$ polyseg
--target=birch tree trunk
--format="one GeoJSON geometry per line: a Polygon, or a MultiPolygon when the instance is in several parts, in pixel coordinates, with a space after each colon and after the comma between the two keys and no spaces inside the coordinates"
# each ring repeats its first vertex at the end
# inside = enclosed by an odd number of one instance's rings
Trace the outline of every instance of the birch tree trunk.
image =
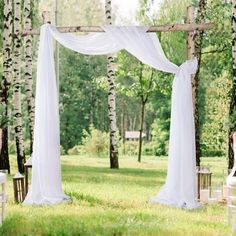
{"type": "Polygon", "coordinates": [[[21,93],[20,72],[20,50],[21,46],[20,25],[20,15],[21,9],[20,0],[14,0],[14,57],[13,68],[14,74],[13,78],[14,88],[14,106],[15,128],[15,137],[16,141],[17,157],[18,169],[20,173],[24,173],[24,161],[25,163],[24,146],[22,124],[21,100],[21,93]]]}
{"type": "MultiPolygon", "coordinates": [[[[200,166],[201,149],[200,148],[200,128],[199,121],[198,102],[198,93],[199,75],[201,63],[202,42],[203,40],[203,31],[199,31],[198,29],[195,34],[195,56],[197,57],[198,61],[198,66],[195,76],[194,74],[195,88],[195,97],[196,95],[195,104],[195,129],[196,149],[196,165],[199,166],[200,166]]],[[[195,21],[197,22],[195,23],[204,23],[206,14],[206,10],[207,0],[200,0],[199,3],[197,16],[195,21]]]]}
{"type": "MultiPolygon", "coordinates": [[[[0,99],[1,105],[3,108],[4,115],[3,113],[2,115],[7,121],[8,117],[8,105],[9,87],[12,81],[12,0],[4,0],[4,15],[3,48],[3,75],[1,83],[0,95],[0,99]]],[[[0,127],[1,129],[1,133],[0,140],[1,138],[0,163],[0,169],[7,169],[10,174],[9,154],[8,151],[8,129],[7,125],[3,127],[0,127]]]]}
{"type": "Polygon", "coordinates": [[[141,162],[142,150],[143,136],[142,138],[143,132],[144,121],[145,113],[145,108],[150,95],[151,89],[153,85],[153,81],[154,71],[152,68],[151,76],[150,76],[148,88],[147,87],[144,91],[143,70],[143,65],[144,64],[140,63],[141,67],[139,78],[139,80],[141,91],[141,107],[140,122],[139,139],[139,147],[138,158],[138,162],[141,162]]]}
{"type": "MultiPolygon", "coordinates": [[[[116,95],[115,91],[114,70],[114,66],[113,64],[114,60],[112,55],[108,55],[107,60],[108,58],[107,70],[107,74],[109,86],[108,97],[108,110],[109,114],[110,134],[110,168],[119,168],[118,159],[118,154],[117,141],[116,132],[117,128],[116,123],[116,95]]],[[[112,24],[111,15],[111,0],[106,0],[105,5],[105,7],[106,23],[111,25],[112,24]]]]}
{"type": "MultiPolygon", "coordinates": [[[[30,153],[32,153],[33,149],[33,137],[34,119],[35,115],[34,110],[35,110],[34,103],[33,86],[32,67],[32,35],[28,35],[24,37],[24,44],[25,48],[24,55],[26,65],[25,68],[25,89],[27,102],[27,106],[29,121],[30,141],[30,153]]],[[[30,6],[31,0],[25,0],[24,3],[24,28],[27,30],[31,29],[31,4],[30,6]]]]}
{"type": "Polygon", "coordinates": [[[141,162],[142,148],[143,136],[142,138],[143,131],[144,117],[145,113],[145,109],[146,101],[145,102],[143,98],[140,100],[142,100],[141,103],[141,109],[140,124],[139,142],[139,147],[138,158],[138,162],[141,162]]]}
{"type": "MultiPolygon", "coordinates": [[[[229,115],[232,115],[236,110],[236,0],[232,0],[232,48],[233,66],[233,83],[231,99],[230,104],[230,108],[229,115]]],[[[229,138],[228,144],[229,142],[228,155],[228,169],[232,169],[234,162],[233,144],[233,140],[232,135],[234,130],[233,129],[233,128],[230,128],[229,131],[229,138]]],[[[236,124],[235,123],[234,127],[235,129],[236,124]]]]}

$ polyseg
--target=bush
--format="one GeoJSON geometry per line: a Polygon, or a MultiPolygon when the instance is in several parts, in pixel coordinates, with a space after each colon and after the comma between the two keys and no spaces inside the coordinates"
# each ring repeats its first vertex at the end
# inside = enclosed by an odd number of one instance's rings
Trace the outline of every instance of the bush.
{"type": "MultiPolygon", "coordinates": [[[[15,155],[16,153],[16,144],[15,140],[12,140],[8,141],[8,148],[9,154],[15,155]]],[[[25,155],[30,155],[30,140],[26,140],[24,143],[24,147],[25,155]]]]}
{"type": "Polygon", "coordinates": [[[71,155],[78,155],[83,154],[83,149],[82,145],[77,145],[72,148],[68,150],[68,154],[71,155]]]}
{"type": "MultiPolygon", "coordinates": [[[[153,141],[149,142],[143,142],[142,145],[142,155],[147,155],[154,156],[152,155],[159,156],[163,156],[167,155],[168,151],[168,142],[159,143],[156,141],[153,141]]],[[[125,148],[123,144],[121,147],[120,152],[125,150],[125,155],[138,155],[139,146],[139,142],[138,140],[136,141],[126,141],[125,144],[125,148]]]]}
{"type": "MultiPolygon", "coordinates": [[[[152,140],[153,140],[151,145],[154,146],[154,152],[153,154],[157,156],[164,156],[168,155],[168,151],[169,135],[169,130],[167,130],[167,124],[164,125],[166,126],[161,126],[163,125],[161,121],[158,119],[156,119],[152,125],[152,140]]],[[[166,123],[170,123],[168,122],[166,121],[166,123]]]]}
{"type": "Polygon", "coordinates": [[[85,129],[83,132],[82,145],[78,145],[71,149],[74,149],[70,151],[70,153],[87,154],[101,156],[106,155],[108,154],[109,140],[109,134],[96,129],[91,125],[89,128],[89,132],[88,133],[85,129]]]}
{"type": "MultiPolygon", "coordinates": [[[[143,142],[142,147],[142,155],[147,155],[154,156],[152,155],[158,156],[162,156],[166,155],[167,152],[168,154],[168,150],[165,149],[169,147],[168,146],[165,142],[163,146],[156,141],[151,141],[153,142],[143,142]]],[[[139,142],[138,140],[136,141],[126,141],[125,146],[125,154],[128,155],[138,155],[139,146],[139,142]]],[[[122,147],[124,151],[124,146],[122,146],[122,147]]]]}
{"type": "Polygon", "coordinates": [[[14,154],[15,156],[16,152],[16,145],[15,140],[10,140],[8,143],[8,148],[9,154],[13,154],[12,155],[14,154]]]}
{"type": "Polygon", "coordinates": [[[125,147],[122,143],[122,150],[125,151],[125,155],[136,155],[138,154],[139,142],[137,141],[133,141],[129,140],[131,141],[126,141],[125,143],[125,147]]]}
{"type": "Polygon", "coordinates": [[[157,148],[158,150],[157,143],[155,142],[143,142],[142,153],[144,155],[156,155],[156,153],[158,152],[157,148]]]}
{"type": "Polygon", "coordinates": [[[65,155],[66,153],[66,152],[63,146],[61,144],[60,146],[60,153],[61,155],[65,155]]]}
{"type": "MultiPolygon", "coordinates": [[[[9,154],[16,155],[16,145],[15,140],[12,140],[8,142],[8,144],[9,154]]],[[[31,155],[30,150],[30,141],[28,138],[24,143],[24,149],[25,155],[31,155]]],[[[65,151],[63,147],[61,145],[60,147],[60,151],[61,155],[65,155],[65,151]]]]}

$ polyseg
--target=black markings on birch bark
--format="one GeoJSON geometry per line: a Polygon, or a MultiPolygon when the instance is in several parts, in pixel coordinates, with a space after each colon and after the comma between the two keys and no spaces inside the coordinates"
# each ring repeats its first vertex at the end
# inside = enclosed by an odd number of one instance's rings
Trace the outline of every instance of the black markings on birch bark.
{"type": "MultiPolygon", "coordinates": [[[[4,18],[3,41],[3,76],[1,81],[0,94],[0,99],[1,105],[3,109],[4,115],[5,120],[7,120],[9,115],[9,107],[8,109],[9,103],[9,88],[12,82],[12,0],[4,0],[4,18]]],[[[7,124],[2,123],[0,128],[2,129],[2,134],[0,138],[1,138],[2,147],[0,151],[0,169],[7,169],[10,174],[10,168],[8,148],[8,128],[7,124]]]]}
{"type": "MultiPolygon", "coordinates": [[[[34,98],[33,91],[33,87],[32,66],[32,35],[28,35],[24,37],[24,43],[25,51],[24,49],[25,62],[26,64],[24,77],[25,83],[25,90],[26,94],[27,106],[29,121],[30,141],[30,153],[32,153],[33,145],[33,133],[35,112],[34,98]]],[[[25,0],[24,3],[24,29],[28,29],[27,30],[31,29],[31,0],[25,0]]]]}
{"type": "Polygon", "coordinates": [[[21,100],[21,90],[20,71],[21,67],[20,66],[21,46],[20,23],[20,17],[21,9],[20,0],[14,0],[14,52],[13,59],[14,57],[13,66],[13,77],[14,93],[14,97],[13,99],[14,103],[15,131],[15,135],[17,154],[17,158],[18,168],[19,172],[23,173],[24,171],[25,154],[24,153],[24,142],[22,124],[21,100]]]}
{"type": "MultiPolygon", "coordinates": [[[[117,128],[116,123],[116,97],[115,88],[114,67],[114,60],[112,55],[108,55],[107,60],[108,60],[107,69],[107,75],[109,87],[108,92],[108,110],[109,114],[110,134],[110,168],[119,168],[118,160],[118,156],[117,139],[116,132],[117,128]]],[[[106,23],[110,25],[112,24],[111,13],[111,2],[110,0],[106,0],[105,5],[106,23]]]]}

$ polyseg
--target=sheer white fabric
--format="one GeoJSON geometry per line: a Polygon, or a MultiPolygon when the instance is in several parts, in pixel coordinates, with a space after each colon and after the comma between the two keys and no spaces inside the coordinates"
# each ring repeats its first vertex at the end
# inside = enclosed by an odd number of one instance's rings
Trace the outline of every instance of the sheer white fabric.
{"type": "Polygon", "coordinates": [[[200,205],[196,200],[197,191],[196,186],[196,169],[195,146],[195,132],[192,102],[192,97],[191,74],[195,73],[197,66],[196,60],[188,60],[180,66],[179,72],[176,76],[173,82],[171,106],[171,123],[170,130],[169,151],[168,170],[165,184],[157,195],[149,200],[152,203],[160,203],[182,208],[192,209],[200,207],[200,205]]]}
{"type": "Polygon", "coordinates": [[[154,33],[146,33],[148,27],[125,27],[103,26],[105,33],[93,33],[83,36],[76,36],[72,34],[62,34],[52,25],[46,24],[41,27],[40,41],[37,70],[36,101],[34,136],[33,168],[32,171],[32,185],[26,198],[24,203],[29,204],[53,204],[69,199],[62,191],[61,182],[60,160],[59,149],[59,122],[58,99],[54,67],[54,63],[52,41],[52,36],[64,46],[77,52],[90,55],[102,55],[116,52],[122,49],[125,49],[144,63],[149,65],[159,70],[175,74],[175,78],[173,83],[171,117],[169,161],[168,172],[166,183],[157,196],[151,199],[151,203],[162,203],[178,207],[195,208],[199,206],[196,200],[196,173],[195,168],[194,125],[192,101],[191,88],[191,74],[196,72],[197,64],[196,59],[185,62],[179,67],[168,60],[165,55],[162,49],[158,39],[154,33]]]}

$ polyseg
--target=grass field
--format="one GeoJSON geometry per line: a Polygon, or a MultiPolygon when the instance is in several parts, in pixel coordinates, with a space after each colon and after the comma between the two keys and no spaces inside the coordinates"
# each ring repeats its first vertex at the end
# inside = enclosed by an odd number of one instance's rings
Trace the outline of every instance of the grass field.
{"type": "MultiPolygon", "coordinates": [[[[93,236],[98,235],[164,235],[195,235],[199,236],[214,235],[231,235],[231,230],[226,223],[226,210],[225,206],[217,204],[207,205],[200,209],[192,211],[183,210],[159,205],[151,205],[147,203],[148,199],[157,193],[161,186],[164,182],[166,174],[167,158],[148,157],[144,157],[142,163],[137,163],[136,158],[124,157],[120,158],[120,170],[112,170],[108,168],[109,164],[108,159],[102,158],[93,158],[73,156],[64,156],[62,159],[62,165],[63,187],[65,192],[72,197],[72,202],[53,206],[33,207],[18,205],[13,202],[12,183],[12,176],[9,176],[9,197],[7,217],[3,225],[0,229],[0,236],[35,235],[89,235],[93,236]]],[[[221,158],[205,158],[202,162],[206,165],[210,165],[213,172],[213,186],[221,185],[222,177],[222,171],[226,165],[226,161],[221,158]]]]}

